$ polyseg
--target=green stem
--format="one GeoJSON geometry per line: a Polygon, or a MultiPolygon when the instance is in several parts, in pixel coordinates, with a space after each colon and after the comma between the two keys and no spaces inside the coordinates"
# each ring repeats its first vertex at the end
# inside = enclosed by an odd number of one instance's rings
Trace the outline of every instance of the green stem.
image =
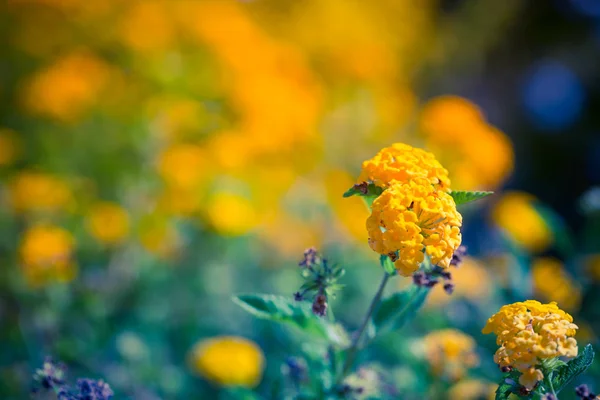
{"type": "Polygon", "coordinates": [[[552,379],[553,371],[551,371],[548,376],[548,379],[547,379],[550,389],[552,393],[556,398],[558,400],[558,398],[556,394],[555,390],[552,383],[552,379]]]}
{"type": "Polygon", "coordinates": [[[345,376],[347,375],[351,368],[359,348],[359,343],[370,320],[373,313],[377,307],[382,296],[385,287],[390,276],[389,274],[385,273],[377,291],[358,330],[355,334],[347,355],[341,374],[338,380],[338,383],[342,381],[345,376]]]}

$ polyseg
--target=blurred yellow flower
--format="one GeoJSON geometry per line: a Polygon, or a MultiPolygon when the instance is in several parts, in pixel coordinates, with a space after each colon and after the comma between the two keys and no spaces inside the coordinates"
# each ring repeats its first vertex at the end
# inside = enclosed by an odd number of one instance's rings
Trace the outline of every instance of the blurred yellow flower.
{"type": "Polygon", "coordinates": [[[327,199],[337,218],[347,230],[354,239],[360,242],[366,242],[368,239],[368,235],[365,229],[365,222],[369,215],[368,208],[362,198],[355,196],[348,198],[343,198],[342,194],[354,184],[352,177],[348,172],[341,170],[331,170],[326,174],[324,183],[327,191],[327,199]]]}
{"type": "Polygon", "coordinates": [[[138,238],[140,243],[145,250],[154,255],[161,258],[167,259],[174,256],[179,248],[181,240],[177,231],[164,216],[158,215],[151,215],[142,218],[137,228],[138,238]]]}
{"type": "Polygon", "coordinates": [[[478,380],[467,379],[459,382],[451,387],[448,392],[448,400],[495,400],[495,392],[497,388],[496,384],[478,380]]]}
{"type": "Polygon", "coordinates": [[[466,99],[454,96],[441,96],[431,100],[423,107],[420,117],[420,128],[426,139],[427,148],[434,151],[453,178],[455,188],[463,190],[492,189],[500,185],[509,175],[513,171],[514,157],[512,145],[505,134],[496,128],[489,125],[478,107],[466,99]]]}
{"type": "Polygon", "coordinates": [[[102,91],[110,81],[111,68],[107,63],[93,54],[85,51],[79,51],[64,56],[31,77],[24,88],[23,101],[26,108],[31,112],[45,116],[51,117],[64,122],[71,122],[78,119],[92,106],[100,102],[102,91]]]}
{"type": "Polygon", "coordinates": [[[455,286],[452,295],[448,295],[445,291],[442,285],[437,285],[431,290],[426,302],[426,306],[439,306],[447,303],[456,298],[464,298],[476,303],[484,301],[489,297],[494,285],[489,272],[481,264],[478,260],[470,257],[465,257],[458,268],[454,268],[448,271],[452,274],[452,281],[455,286]]]}
{"type": "Polygon", "coordinates": [[[486,334],[492,333],[496,334],[499,347],[494,356],[494,361],[501,367],[513,367],[522,373],[519,382],[530,390],[543,378],[543,373],[538,367],[542,360],[563,357],[571,358],[577,356],[578,351],[577,342],[573,337],[579,327],[573,323],[573,317],[559,308],[555,302],[544,304],[534,300],[529,300],[503,306],[498,312],[488,319],[487,323],[482,332],[486,334]]]}
{"type": "Polygon", "coordinates": [[[579,285],[572,279],[564,269],[562,264],[559,260],[549,257],[541,257],[534,260],[532,264],[532,275],[535,294],[541,299],[545,301],[555,301],[561,305],[564,309],[571,311],[575,310],[580,306],[581,300],[581,293],[579,285]]]}
{"type": "Polygon", "coordinates": [[[67,183],[58,177],[46,173],[34,171],[24,171],[17,174],[14,178],[10,187],[12,204],[16,211],[21,212],[51,211],[66,210],[71,204],[73,199],[71,191],[67,183]]]}
{"type": "Polygon", "coordinates": [[[48,225],[37,225],[28,229],[22,236],[19,251],[23,270],[26,278],[29,283],[34,286],[43,285],[55,281],[66,282],[72,280],[76,274],[76,266],[72,258],[74,244],[74,240],[71,234],[67,231],[59,227],[48,225]]]}
{"type": "Polygon", "coordinates": [[[141,52],[159,50],[167,50],[172,44],[175,38],[175,33],[172,20],[170,19],[168,3],[163,1],[146,0],[138,2],[132,2],[130,8],[125,12],[121,27],[121,33],[123,41],[134,50],[141,52]]]}
{"type": "Polygon", "coordinates": [[[479,359],[476,353],[476,343],[472,337],[456,329],[443,329],[427,334],[424,339],[425,354],[430,366],[432,373],[440,377],[455,381],[459,380],[467,373],[468,369],[479,364],[479,359]]]}
{"type": "Polygon", "coordinates": [[[369,244],[372,250],[380,254],[389,255],[395,262],[396,267],[401,275],[409,276],[417,270],[425,255],[429,255],[433,264],[447,268],[454,252],[459,246],[461,242],[460,228],[462,224],[462,216],[457,212],[455,202],[447,192],[436,190],[427,178],[416,178],[407,183],[401,184],[397,183],[383,192],[372,204],[372,214],[367,220],[367,230],[369,234],[369,244]]]}
{"type": "Polygon", "coordinates": [[[254,228],[259,221],[252,203],[246,197],[231,193],[221,192],[213,195],[208,201],[206,208],[208,219],[211,224],[219,233],[229,236],[235,236],[242,235],[254,228]]]}
{"type": "Polygon", "coordinates": [[[436,160],[434,155],[421,149],[417,148],[401,143],[396,143],[391,146],[383,149],[374,157],[363,162],[361,173],[356,183],[371,182],[378,186],[385,188],[396,182],[401,183],[406,183],[415,178],[424,178],[441,190],[449,190],[450,186],[450,181],[448,177],[448,171],[436,160]]]}
{"type": "Polygon", "coordinates": [[[110,202],[98,202],[91,207],[87,215],[87,228],[93,237],[99,241],[106,244],[117,244],[124,241],[129,232],[129,216],[126,210],[118,204],[110,202]]]}
{"type": "Polygon", "coordinates": [[[222,336],[201,341],[194,346],[190,355],[192,369],[206,379],[221,386],[230,386],[255,387],[260,383],[265,365],[265,358],[263,352],[257,344],[245,338],[232,336],[222,336]]]}
{"type": "Polygon", "coordinates": [[[157,168],[160,175],[167,184],[177,188],[189,190],[197,188],[206,174],[206,169],[208,165],[204,149],[198,145],[192,144],[176,144],[167,148],[159,155],[157,168]]]}
{"type": "Polygon", "coordinates": [[[0,128],[0,166],[6,166],[12,164],[18,157],[20,153],[21,149],[21,144],[18,135],[15,131],[8,129],[4,128],[0,128]]]}
{"type": "Polygon", "coordinates": [[[535,208],[536,198],[528,193],[513,191],[509,191],[504,194],[494,206],[491,215],[494,222],[508,234],[511,239],[524,248],[532,252],[541,252],[551,245],[553,241],[553,234],[546,222],[535,208]]]}

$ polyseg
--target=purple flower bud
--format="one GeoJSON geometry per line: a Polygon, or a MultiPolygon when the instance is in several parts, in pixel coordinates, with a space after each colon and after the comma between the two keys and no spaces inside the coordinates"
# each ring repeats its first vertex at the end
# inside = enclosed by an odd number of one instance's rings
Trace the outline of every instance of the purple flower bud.
{"type": "Polygon", "coordinates": [[[301,301],[303,300],[303,296],[300,292],[296,292],[295,294],[294,292],[294,300],[297,301],[301,301]]]}
{"type": "Polygon", "coordinates": [[[312,247],[305,250],[303,255],[303,259],[300,261],[299,266],[305,268],[311,269],[313,265],[317,264],[319,259],[318,253],[316,249],[312,247]]]}
{"type": "Polygon", "coordinates": [[[327,307],[328,307],[326,295],[322,294],[320,294],[315,297],[312,307],[312,310],[315,315],[320,316],[322,317],[326,315],[327,307]]]}
{"type": "Polygon", "coordinates": [[[577,386],[575,390],[576,395],[581,398],[584,399],[588,398],[590,394],[590,391],[588,386],[584,384],[577,386]]]}
{"type": "Polygon", "coordinates": [[[453,293],[455,286],[454,284],[450,283],[445,283],[443,287],[445,291],[448,295],[451,295],[453,293]]]}
{"type": "Polygon", "coordinates": [[[463,259],[466,255],[467,250],[466,246],[462,245],[458,247],[458,248],[454,253],[450,262],[450,265],[457,267],[459,266],[463,259]]]}

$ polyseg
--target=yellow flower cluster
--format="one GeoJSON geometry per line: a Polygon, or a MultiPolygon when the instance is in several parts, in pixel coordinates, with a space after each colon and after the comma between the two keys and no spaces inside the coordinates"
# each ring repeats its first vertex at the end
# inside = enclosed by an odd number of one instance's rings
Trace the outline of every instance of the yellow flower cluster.
{"type": "Polygon", "coordinates": [[[448,171],[435,159],[434,155],[421,149],[416,148],[402,143],[396,143],[391,146],[383,149],[372,159],[363,162],[361,174],[358,179],[358,183],[369,182],[384,188],[388,187],[396,182],[404,183],[416,178],[425,178],[433,185],[442,190],[449,190],[450,185],[450,181],[448,177],[448,171]]]}
{"type": "Polygon", "coordinates": [[[73,200],[71,191],[67,183],[58,177],[46,173],[34,171],[21,171],[14,179],[11,185],[11,201],[13,206],[17,212],[44,212],[63,210],[69,207],[73,200]]]}
{"type": "Polygon", "coordinates": [[[495,205],[492,211],[492,220],[509,235],[519,245],[532,252],[540,252],[547,248],[553,241],[553,234],[549,227],[535,207],[537,199],[528,193],[515,191],[510,191],[505,193],[502,197],[495,205]]]}
{"type": "Polygon", "coordinates": [[[492,189],[498,186],[513,171],[514,157],[512,145],[505,134],[496,128],[488,124],[480,109],[468,100],[455,96],[442,96],[433,99],[426,104],[420,116],[420,129],[425,136],[427,147],[440,155],[442,161],[452,174],[456,187],[462,190],[492,189]]]}
{"type": "Polygon", "coordinates": [[[468,379],[466,380],[462,380],[451,387],[448,391],[448,400],[480,400],[487,399],[491,400],[495,399],[495,392],[497,388],[496,384],[478,380],[468,379]]]}
{"type": "Polygon", "coordinates": [[[458,212],[454,201],[448,193],[437,190],[427,178],[417,178],[405,183],[396,183],[381,194],[372,204],[372,213],[367,220],[367,230],[369,234],[369,245],[375,252],[388,255],[395,261],[395,265],[401,275],[408,276],[418,269],[419,265],[424,259],[425,253],[430,256],[432,263],[445,268],[449,266],[453,253],[459,246],[461,242],[460,228],[462,223],[462,217],[458,212]]]}
{"type": "Polygon", "coordinates": [[[195,345],[191,351],[190,360],[192,369],[206,379],[221,386],[231,386],[254,387],[260,382],[265,364],[265,358],[263,352],[257,344],[245,338],[230,336],[222,336],[201,341],[195,345]]]}
{"type": "Polygon", "coordinates": [[[559,308],[555,302],[544,304],[534,300],[525,301],[503,306],[498,313],[489,318],[482,332],[486,334],[493,333],[497,335],[497,343],[500,347],[493,358],[500,367],[513,367],[522,373],[518,382],[530,390],[534,388],[538,381],[543,380],[543,373],[538,367],[542,360],[558,357],[575,357],[578,352],[577,341],[573,338],[578,328],[573,322],[572,316],[559,308]]]}
{"type": "Polygon", "coordinates": [[[129,231],[129,214],[120,205],[110,202],[99,202],[92,206],[87,216],[87,227],[92,236],[102,243],[113,245],[122,242],[126,237],[129,231]]]}
{"type": "Polygon", "coordinates": [[[31,228],[25,232],[22,238],[19,251],[23,270],[27,281],[33,286],[39,286],[50,282],[57,281],[63,282],[72,280],[76,273],[76,268],[72,256],[74,240],[71,234],[67,231],[59,227],[47,225],[38,225],[31,228]]]}
{"type": "Polygon", "coordinates": [[[480,362],[475,351],[476,347],[476,343],[472,337],[460,331],[453,329],[443,329],[428,334],[424,339],[424,343],[426,351],[426,358],[430,365],[433,374],[456,381],[462,378],[469,368],[476,366],[480,362]]]}
{"type": "Polygon", "coordinates": [[[543,300],[550,301],[555,301],[560,304],[564,309],[572,311],[579,307],[581,300],[581,291],[578,285],[569,275],[564,269],[562,264],[559,260],[549,257],[541,257],[534,260],[532,267],[532,276],[535,293],[540,296],[543,300]]]}

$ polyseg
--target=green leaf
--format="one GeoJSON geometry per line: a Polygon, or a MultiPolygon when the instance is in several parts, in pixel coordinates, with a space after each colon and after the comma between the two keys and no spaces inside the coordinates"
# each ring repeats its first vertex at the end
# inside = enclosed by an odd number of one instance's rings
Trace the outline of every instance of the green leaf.
{"type": "Polygon", "coordinates": [[[373,316],[372,321],[375,328],[378,333],[386,329],[391,328],[399,329],[407,322],[413,318],[424,303],[430,289],[412,284],[411,287],[403,291],[397,292],[383,300],[373,316]]]}
{"type": "Polygon", "coordinates": [[[391,260],[389,256],[385,255],[381,255],[380,258],[380,263],[383,268],[387,274],[391,275],[395,275],[396,273],[396,269],[393,262],[391,260]]]}
{"type": "Polygon", "coordinates": [[[282,296],[251,294],[237,296],[233,298],[234,302],[250,313],[258,318],[265,319],[282,323],[292,326],[311,336],[316,339],[342,347],[348,346],[350,341],[347,334],[341,325],[332,323],[316,316],[312,312],[310,303],[304,302],[298,302],[290,298],[282,296]]]}
{"type": "Polygon", "coordinates": [[[369,197],[377,197],[382,193],[384,189],[371,183],[368,184],[364,183],[362,184],[358,184],[353,186],[344,193],[342,197],[350,197],[354,195],[369,197]]]}
{"type": "Polygon", "coordinates": [[[249,389],[240,387],[235,387],[231,388],[228,388],[223,391],[222,397],[226,400],[260,400],[261,398],[260,396],[249,389]]]}
{"type": "Polygon", "coordinates": [[[495,393],[495,400],[504,400],[509,399],[510,393],[518,393],[519,386],[518,381],[520,373],[514,370],[503,376],[495,393]]]}
{"type": "Polygon", "coordinates": [[[450,194],[453,198],[456,204],[459,205],[471,202],[488,196],[494,193],[490,191],[451,191],[450,194]]]}
{"type": "Polygon", "coordinates": [[[553,374],[552,384],[556,392],[559,392],[577,376],[585,372],[589,368],[593,361],[594,357],[594,351],[591,344],[588,344],[580,354],[575,358],[569,361],[567,364],[556,369],[553,374]]]}

